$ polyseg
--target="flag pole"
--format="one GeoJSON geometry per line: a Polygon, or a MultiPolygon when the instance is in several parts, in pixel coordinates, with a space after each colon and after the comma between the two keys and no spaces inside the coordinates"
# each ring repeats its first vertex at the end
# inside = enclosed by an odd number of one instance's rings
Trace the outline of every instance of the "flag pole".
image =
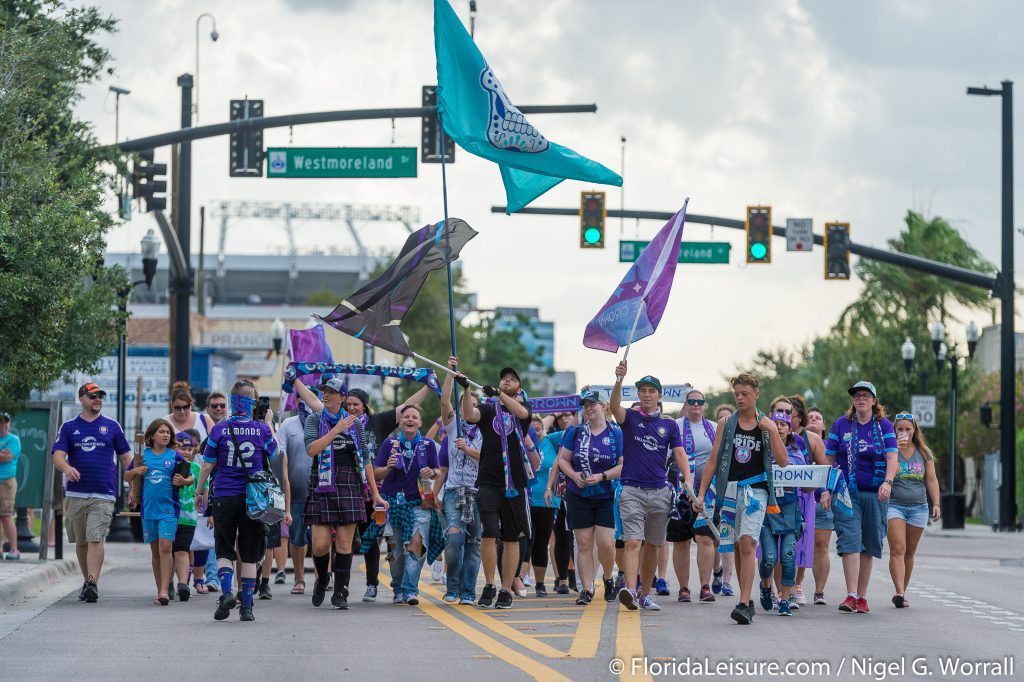
{"type": "Polygon", "coordinates": [[[642,297],[638,306],[638,310],[633,323],[629,336],[629,338],[623,358],[623,363],[627,360],[633,339],[633,336],[637,327],[639,319],[646,306],[646,303],[642,297]]]}
{"type": "MultiPolygon", "coordinates": [[[[448,204],[446,174],[446,158],[445,147],[446,135],[443,124],[441,111],[439,107],[437,112],[438,120],[442,177],[442,185],[444,220],[446,268],[448,297],[451,355],[457,358],[457,351],[452,272],[450,258],[450,232],[448,224],[448,204]]],[[[461,414],[460,406],[459,387],[456,383],[453,387],[453,407],[457,416],[461,414]]],[[[457,436],[462,438],[462,419],[455,419],[457,436]]],[[[448,371],[447,367],[443,368],[448,371]]],[[[422,359],[426,359],[416,355],[422,359]]]]}
{"type": "MultiPolygon", "coordinates": [[[[456,372],[438,362],[414,352],[413,356],[431,365],[436,368],[455,376],[456,372]]],[[[468,383],[478,389],[483,389],[482,385],[467,378],[468,383]]]]}

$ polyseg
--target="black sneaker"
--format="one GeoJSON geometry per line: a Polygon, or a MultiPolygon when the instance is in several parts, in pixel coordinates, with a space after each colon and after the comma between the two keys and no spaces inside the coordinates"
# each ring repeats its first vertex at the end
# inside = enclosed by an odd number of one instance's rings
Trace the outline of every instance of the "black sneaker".
{"type": "Polygon", "coordinates": [[[240,607],[240,613],[239,620],[251,622],[255,620],[253,611],[252,607],[240,607]]]}
{"type": "Polygon", "coordinates": [[[482,591],[481,596],[478,602],[478,606],[485,608],[493,608],[496,595],[496,589],[494,585],[485,585],[482,591]]]}
{"type": "Polygon", "coordinates": [[[285,571],[281,570],[276,573],[274,580],[274,584],[286,584],[286,575],[285,571]]]}
{"type": "Polygon", "coordinates": [[[495,609],[510,609],[512,606],[512,596],[510,591],[503,589],[498,593],[495,605],[495,609]]]}
{"type": "Polygon", "coordinates": [[[319,607],[323,602],[326,595],[327,585],[326,581],[320,581],[318,578],[314,583],[313,591],[311,600],[314,607],[319,607]]]}
{"type": "Polygon", "coordinates": [[[79,601],[85,601],[85,591],[89,581],[85,581],[82,586],[78,594],[79,601]]]}
{"type": "Polygon", "coordinates": [[[580,592],[579,596],[576,598],[575,603],[577,605],[584,605],[584,606],[588,603],[586,597],[586,590],[580,592]]]}
{"type": "Polygon", "coordinates": [[[615,593],[613,580],[608,579],[603,580],[604,588],[604,600],[607,602],[611,602],[615,600],[615,593]]]}
{"type": "Polygon", "coordinates": [[[271,590],[268,582],[265,581],[260,584],[258,592],[258,598],[262,600],[272,600],[272,595],[271,590]]]}
{"type": "Polygon", "coordinates": [[[233,594],[229,592],[221,594],[218,600],[218,605],[215,611],[214,616],[215,620],[221,621],[228,618],[231,610],[237,606],[237,602],[233,594]]]}
{"type": "Polygon", "coordinates": [[[541,584],[535,585],[535,593],[537,597],[547,597],[548,595],[545,585],[541,584]]]}
{"type": "Polygon", "coordinates": [[[564,582],[560,582],[556,584],[554,589],[555,593],[562,595],[569,594],[570,590],[568,584],[564,582]]]}
{"type": "Polygon", "coordinates": [[[744,624],[748,625],[752,623],[754,615],[754,610],[751,603],[750,605],[740,602],[733,610],[730,617],[739,624],[744,625],[744,624]]]}
{"type": "Polygon", "coordinates": [[[186,602],[190,599],[191,591],[188,585],[184,583],[178,583],[177,588],[177,593],[178,599],[182,602],[186,602]]]}
{"type": "Polygon", "coordinates": [[[348,610],[347,594],[343,591],[335,591],[332,596],[331,603],[334,608],[340,610],[348,610]]]}
{"type": "Polygon", "coordinates": [[[98,588],[95,581],[87,581],[83,587],[83,591],[84,601],[87,603],[95,603],[98,599],[98,588]]]}
{"type": "Polygon", "coordinates": [[[583,590],[580,594],[580,598],[584,599],[584,605],[588,605],[592,603],[594,596],[592,592],[588,590],[583,590]]]}

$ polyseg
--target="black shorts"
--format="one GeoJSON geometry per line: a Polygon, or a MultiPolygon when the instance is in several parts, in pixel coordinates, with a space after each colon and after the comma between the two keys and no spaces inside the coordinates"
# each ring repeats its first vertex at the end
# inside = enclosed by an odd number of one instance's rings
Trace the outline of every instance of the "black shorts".
{"type": "Polygon", "coordinates": [[[694,539],[695,531],[692,523],[686,523],[680,520],[670,518],[668,523],[666,541],[671,543],[688,541],[694,539]]]}
{"type": "Polygon", "coordinates": [[[530,537],[531,531],[529,508],[529,497],[525,488],[519,489],[516,497],[505,497],[505,487],[481,485],[478,490],[477,499],[483,538],[499,538],[504,541],[511,542],[530,537]]]}
{"type": "Polygon", "coordinates": [[[614,512],[614,498],[595,499],[567,493],[564,499],[566,507],[569,527],[574,530],[590,528],[596,526],[615,529],[614,512]]]}
{"type": "Polygon", "coordinates": [[[172,546],[172,552],[186,552],[190,551],[196,528],[196,525],[185,525],[179,522],[177,526],[175,537],[172,546]]]}
{"type": "Polygon", "coordinates": [[[262,522],[250,519],[246,513],[245,495],[214,497],[210,504],[215,524],[215,550],[218,559],[227,559],[233,562],[240,558],[243,563],[258,563],[263,557],[266,545],[265,528],[262,522]],[[235,551],[236,540],[238,545],[238,552],[235,551]]]}
{"type": "Polygon", "coordinates": [[[266,547],[269,549],[275,549],[280,547],[282,539],[281,524],[280,522],[273,524],[264,524],[266,541],[266,547]]]}

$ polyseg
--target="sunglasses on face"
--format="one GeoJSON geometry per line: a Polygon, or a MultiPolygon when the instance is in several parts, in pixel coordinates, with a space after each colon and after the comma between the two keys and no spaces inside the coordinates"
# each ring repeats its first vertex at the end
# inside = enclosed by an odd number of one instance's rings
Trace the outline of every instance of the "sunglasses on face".
{"type": "Polygon", "coordinates": [[[222,409],[226,409],[226,403],[220,403],[218,404],[212,404],[208,405],[209,409],[214,409],[218,410],[222,409]]]}
{"type": "Polygon", "coordinates": [[[188,405],[174,405],[176,406],[172,406],[172,410],[175,411],[186,411],[190,410],[190,406],[188,405]]]}
{"type": "Polygon", "coordinates": [[[92,400],[103,400],[105,397],[105,395],[100,393],[88,393],[84,395],[92,400]]]}
{"type": "Polygon", "coordinates": [[[706,403],[704,399],[687,399],[687,404],[691,406],[702,406],[706,403]]]}
{"type": "Polygon", "coordinates": [[[786,414],[791,416],[793,412],[792,408],[784,408],[776,407],[774,411],[775,412],[786,414]]]}
{"type": "Polygon", "coordinates": [[[904,420],[914,421],[914,415],[910,413],[900,413],[895,415],[895,421],[904,420]]]}

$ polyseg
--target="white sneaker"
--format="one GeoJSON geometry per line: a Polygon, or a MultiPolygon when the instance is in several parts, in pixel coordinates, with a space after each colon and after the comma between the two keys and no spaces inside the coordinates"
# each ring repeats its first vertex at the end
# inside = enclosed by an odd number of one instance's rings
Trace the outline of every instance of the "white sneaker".
{"type": "Polygon", "coordinates": [[[534,585],[532,578],[529,574],[521,577],[522,582],[525,586],[529,587],[534,585]]]}
{"type": "Polygon", "coordinates": [[[444,562],[438,558],[431,566],[431,575],[434,583],[440,583],[445,582],[444,562]]]}
{"type": "Polygon", "coordinates": [[[795,590],[794,597],[795,603],[799,605],[806,605],[807,601],[801,586],[797,586],[795,590]]]}

